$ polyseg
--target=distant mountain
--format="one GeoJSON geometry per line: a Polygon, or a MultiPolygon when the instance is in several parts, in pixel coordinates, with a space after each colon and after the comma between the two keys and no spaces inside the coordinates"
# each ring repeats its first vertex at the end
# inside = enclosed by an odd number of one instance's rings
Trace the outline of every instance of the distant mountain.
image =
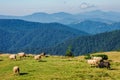
{"type": "Polygon", "coordinates": [[[78,36],[84,36],[89,34],[82,31],[77,30],[69,27],[68,26],[57,23],[44,23],[30,22],[21,20],[13,19],[0,19],[0,52],[17,52],[22,51],[26,49],[30,49],[26,52],[30,53],[33,52],[33,53],[37,53],[37,49],[39,49],[51,47],[65,41],[65,40],[74,38],[78,36]]]}
{"type": "Polygon", "coordinates": [[[81,30],[88,33],[93,34],[101,33],[115,30],[120,30],[120,22],[109,24],[101,22],[96,21],[92,21],[86,20],[88,21],[84,21],[80,23],[75,24],[71,24],[68,26],[72,26],[71,27],[76,29],[81,30]]]}
{"type": "Polygon", "coordinates": [[[56,22],[64,24],[68,24],[72,22],[74,20],[74,16],[72,14],[61,12],[57,13],[50,14],[44,13],[35,13],[31,15],[23,16],[21,19],[29,21],[39,22],[46,23],[56,22]]]}
{"type": "Polygon", "coordinates": [[[80,55],[87,54],[95,52],[109,51],[116,50],[120,50],[120,30],[116,30],[118,31],[107,32],[91,36],[87,36],[79,37],[72,39],[66,40],[66,41],[62,43],[57,45],[57,46],[50,48],[42,49],[39,51],[47,51],[47,52],[52,54],[55,55],[65,55],[65,53],[68,47],[70,46],[73,48],[71,49],[75,56],[76,55],[80,55]]]}
{"type": "Polygon", "coordinates": [[[94,21],[103,22],[107,23],[120,22],[120,13],[116,12],[106,12],[98,10],[93,11],[87,12],[76,14],[71,14],[63,12],[55,13],[51,14],[40,12],[34,13],[30,15],[22,16],[10,16],[0,15],[0,19],[19,19],[35,22],[48,23],[55,22],[65,24],[70,24],[79,23],[86,20],[94,21]]]}
{"type": "Polygon", "coordinates": [[[99,19],[97,20],[98,22],[100,18],[101,21],[101,19],[104,20],[108,20],[106,21],[110,20],[108,21],[119,22],[120,20],[120,14],[117,12],[105,12],[100,10],[96,10],[94,11],[86,12],[76,15],[76,17],[81,19],[84,20],[92,20],[99,19]]]}
{"type": "Polygon", "coordinates": [[[20,16],[16,16],[4,15],[0,15],[0,19],[20,19],[22,17],[20,16]]]}
{"type": "Polygon", "coordinates": [[[68,13],[62,12],[58,12],[60,13],[54,13],[50,15],[54,16],[65,17],[69,17],[73,15],[68,13]]]}

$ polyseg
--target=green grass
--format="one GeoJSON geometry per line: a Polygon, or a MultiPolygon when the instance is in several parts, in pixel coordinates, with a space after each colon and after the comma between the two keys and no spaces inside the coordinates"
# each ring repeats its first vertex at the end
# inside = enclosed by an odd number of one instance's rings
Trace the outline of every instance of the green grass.
{"type": "MultiPolygon", "coordinates": [[[[107,54],[110,60],[112,60],[111,64],[112,70],[108,70],[105,68],[102,69],[93,67],[94,68],[89,67],[91,66],[87,64],[85,58],[84,60],[84,56],[82,56],[71,58],[66,58],[61,56],[57,56],[43,57],[41,61],[37,62],[39,61],[34,60],[34,58],[32,57],[27,57],[21,60],[18,59],[17,61],[13,60],[9,60],[8,55],[0,55],[0,80],[120,80],[120,52],[107,52],[102,54],[107,54]],[[20,75],[14,75],[12,69],[15,66],[19,66],[20,68],[20,75]]],[[[98,52],[97,54],[99,54],[98,52]]]]}

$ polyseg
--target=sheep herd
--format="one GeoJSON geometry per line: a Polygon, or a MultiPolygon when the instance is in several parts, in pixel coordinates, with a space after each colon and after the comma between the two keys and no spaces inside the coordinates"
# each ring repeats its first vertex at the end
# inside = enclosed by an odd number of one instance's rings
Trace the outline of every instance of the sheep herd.
{"type": "Polygon", "coordinates": [[[87,60],[87,63],[91,65],[91,68],[93,66],[101,68],[107,67],[105,68],[110,69],[110,62],[106,60],[102,60],[104,59],[101,57],[92,57],[91,59],[87,60]]]}
{"type": "MultiPolygon", "coordinates": [[[[105,68],[110,69],[110,62],[106,60],[102,60],[104,59],[101,57],[92,57],[92,58],[87,60],[88,65],[92,66],[91,67],[95,66],[96,67],[102,68],[107,67],[105,68]]],[[[13,60],[17,60],[18,56],[20,60],[21,59],[28,56],[28,55],[23,52],[21,52],[17,54],[11,54],[9,55],[9,59],[13,60]]],[[[41,60],[42,56],[45,56],[45,53],[40,53],[42,54],[35,55],[34,54],[33,59],[38,61],[41,60]]],[[[15,74],[19,74],[20,73],[20,69],[19,66],[14,66],[13,69],[13,73],[15,74]]]]}
{"type": "MultiPolygon", "coordinates": [[[[27,57],[27,55],[23,52],[21,52],[17,54],[11,54],[9,55],[9,59],[13,60],[17,60],[17,56],[21,59],[25,57],[27,57]]],[[[43,56],[45,56],[45,53],[40,53],[42,54],[36,55],[33,56],[35,60],[39,61],[42,57],[43,56]]],[[[13,73],[15,74],[19,74],[20,73],[20,69],[19,66],[14,66],[13,69],[13,73]]]]}
{"type": "MultiPolygon", "coordinates": [[[[15,54],[13,54],[9,55],[9,59],[13,60],[17,60],[17,56],[18,54],[18,56],[20,59],[24,57],[28,57],[27,56],[24,52],[19,52],[21,53],[15,54]]],[[[41,56],[45,56],[45,53],[40,53],[42,54],[36,55],[34,57],[35,60],[40,60],[41,58],[41,56]]]]}

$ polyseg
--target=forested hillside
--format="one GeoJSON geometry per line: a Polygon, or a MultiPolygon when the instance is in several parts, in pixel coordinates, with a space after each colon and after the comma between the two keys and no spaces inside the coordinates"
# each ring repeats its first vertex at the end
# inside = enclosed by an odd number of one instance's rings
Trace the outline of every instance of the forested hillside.
{"type": "MultiPolygon", "coordinates": [[[[29,22],[21,20],[5,19],[1,19],[0,22],[0,52],[13,53],[19,52],[23,51],[27,53],[36,53],[45,52],[50,54],[59,55],[65,55],[65,53],[68,47],[70,46],[73,48],[71,49],[75,56],[76,55],[86,54],[88,53],[102,51],[108,51],[120,49],[120,30],[109,32],[93,35],[89,35],[89,34],[82,31],[77,30],[69,27],[68,26],[57,23],[45,23],[29,22]]],[[[119,25],[119,23],[115,23],[110,25],[115,28],[117,27],[114,25],[119,25]]]]}
{"type": "Polygon", "coordinates": [[[116,30],[120,30],[120,22],[118,22],[110,24],[105,23],[97,21],[93,21],[87,20],[76,24],[72,24],[68,25],[71,26],[73,28],[84,31],[91,34],[96,34],[110,31],[116,30]]]}
{"type": "Polygon", "coordinates": [[[70,46],[72,47],[71,49],[74,54],[75,55],[79,55],[91,53],[95,52],[108,51],[116,50],[120,49],[120,30],[118,30],[116,31],[108,32],[95,35],[91,36],[82,37],[78,37],[74,39],[70,39],[58,45],[53,48],[44,49],[43,51],[48,51],[48,53],[56,54],[61,55],[65,55],[65,53],[68,47],[70,46]]]}
{"type": "Polygon", "coordinates": [[[36,50],[39,49],[50,47],[51,47],[62,42],[67,39],[71,39],[78,36],[88,35],[87,33],[77,30],[61,24],[57,23],[43,23],[29,22],[21,20],[9,19],[0,19],[0,52],[16,52],[23,51],[25,49],[30,49],[26,52],[31,53],[31,52],[36,53],[36,50]]]}

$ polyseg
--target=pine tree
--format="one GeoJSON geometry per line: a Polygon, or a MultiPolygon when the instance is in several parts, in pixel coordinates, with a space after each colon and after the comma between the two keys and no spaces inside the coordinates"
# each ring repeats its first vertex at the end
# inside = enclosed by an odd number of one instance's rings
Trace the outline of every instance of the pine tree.
{"type": "Polygon", "coordinates": [[[74,56],[71,49],[71,47],[70,45],[66,51],[65,56],[72,57],[74,56]]]}

